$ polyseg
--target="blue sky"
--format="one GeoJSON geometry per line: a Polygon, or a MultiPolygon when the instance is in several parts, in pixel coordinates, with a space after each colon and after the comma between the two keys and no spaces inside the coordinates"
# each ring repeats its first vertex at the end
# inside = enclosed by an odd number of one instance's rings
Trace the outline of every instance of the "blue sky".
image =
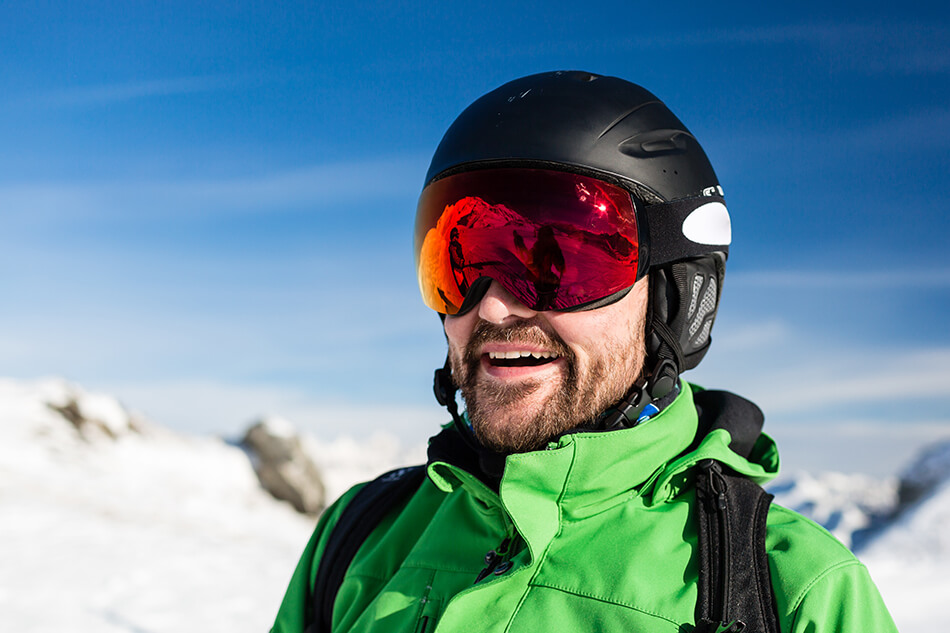
{"type": "Polygon", "coordinates": [[[29,378],[55,374],[120,395],[127,404],[183,431],[237,433],[255,415],[275,412],[323,436],[388,429],[406,440],[424,438],[445,416],[430,397],[431,370],[445,358],[439,321],[419,301],[410,249],[413,209],[431,154],[453,117],[482,93],[523,74],[567,68],[613,74],[643,85],[666,101],[704,145],[723,185],[733,220],[734,240],[713,350],[691,378],[708,386],[732,389],[759,401],[792,466],[890,472],[919,444],[950,434],[950,274],[947,202],[950,168],[950,8],[874,3],[829,8],[814,2],[784,8],[696,3],[505,3],[349,4],[313,3],[26,3],[0,4],[0,211],[0,375],[29,378]]]}

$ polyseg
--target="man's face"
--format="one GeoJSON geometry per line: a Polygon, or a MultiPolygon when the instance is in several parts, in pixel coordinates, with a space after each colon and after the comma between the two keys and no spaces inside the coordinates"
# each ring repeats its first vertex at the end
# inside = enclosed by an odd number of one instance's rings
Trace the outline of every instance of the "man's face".
{"type": "Polygon", "coordinates": [[[447,316],[444,323],[453,377],[461,391],[476,435],[485,446],[504,453],[536,450],[564,432],[590,423],[596,416],[621,398],[640,374],[645,356],[644,336],[648,283],[645,277],[620,301],[594,310],[574,312],[535,311],[522,304],[494,280],[476,308],[461,316],[447,316]]]}

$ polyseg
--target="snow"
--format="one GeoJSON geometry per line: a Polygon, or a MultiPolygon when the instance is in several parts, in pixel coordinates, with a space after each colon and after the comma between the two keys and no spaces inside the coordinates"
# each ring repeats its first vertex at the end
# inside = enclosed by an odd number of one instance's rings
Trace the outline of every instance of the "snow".
{"type": "Polygon", "coordinates": [[[286,438],[290,438],[296,435],[297,431],[291,422],[282,417],[276,416],[267,416],[260,422],[269,435],[276,437],[286,438]]]}
{"type": "Polygon", "coordinates": [[[877,519],[888,516],[898,505],[898,479],[893,477],[881,480],[862,474],[849,474],[830,472],[816,474],[801,472],[768,487],[778,504],[807,516],[823,526],[848,547],[852,547],[861,540],[864,531],[874,526],[877,519]]]}
{"type": "MultiPolygon", "coordinates": [[[[269,629],[296,562],[316,522],[263,492],[245,452],[219,439],[178,436],[127,412],[113,397],[87,393],[65,381],[53,379],[29,383],[0,380],[0,563],[0,631],[90,631],[103,632],[260,631],[269,629]],[[55,410],[73,401],[90,422],[76,427],[55,410]]],[[[376,438],[377,448],[385,448],[374,461],[365,459],[331,478],[333,495],[355,482],[375,475],[403,453],[376,438]]],[[[324,452],[357,446],[337,443],[320,444],[324,452]]]]}
{"type": "MultiPolygon", "coordinates": [[[[890,526],[875,537],[859,553],[869,569],[902,632],[933,631],[940,615],[939,606],[943,606],[950,595],[950,528],[950,478],[946,478],[926,496],[904,510],[890,526]]],[[[943,455],[950,455],[948,443],[943,446],[943,455]]],[[[946,473],[946,462],[943,467],[946,473]]]]}
{"type": "Polygon", "coordinates": [[[926,448],[898,477],[881,480],[862,475],[799,473],[772,487],[776,502],[803,513],[824,526],[846,544],[850,545],[868,568],[901,633],[915,633],[933,630],[942,613],[940,609],[950,595],[950,514],[950,440],[926,448]]]}
{"type": "MultiPolygon", "coordinates": [[[[59,378],[25,382],[0,380],[0,631],[146,633],[229,630],[237,633],[268,630],[314,521],[262,491],[246,453],[222,439],[177,435],[131,412],[109,395],[89,393],[59,378]]],[[[772,487],[778,502],[809,515],[853,547],[867,565],[903,633],[930,631],[940,621],[938,609],[950,592],[950,443],[932,447],[897,478],[884,480],[834,473],[799,473],[772,487]]],[[[303,436],[304,446],[321,467],[330,500],[357,481],[368,479],[391,468],[424,460],[422,447],[406,448],[390,436],[376,435],[366,438],[325,439],[303,436]]],[[[269,417],[268,427],[284,436],[295,433],[292,422],[269,417]]]]}

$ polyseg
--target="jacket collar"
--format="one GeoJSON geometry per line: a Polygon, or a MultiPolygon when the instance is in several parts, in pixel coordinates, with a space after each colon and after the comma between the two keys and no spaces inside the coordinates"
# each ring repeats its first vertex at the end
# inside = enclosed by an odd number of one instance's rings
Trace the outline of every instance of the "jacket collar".
{"type": "Polygon", "coordinates": [[[509,455],[505,460],[498,494],[493,490],[492,481],[480,468],[479,450],[464,439],[464,434],[450,426],[430,441],[429,475],[436,485],[448,493],[462,487],[487,508],[500,510],[525,540],[533,557],[542,551],[558,531],[561,520],[579,519],[621,502],[633,495],[688,446],[696,434],[698,420],[689,388],[684,388],[676,400],[653,418],[634,428],[607,432],[577,432],[563,436],[543,450],[509,455]]]}
{"type": "Polygon", "coordinates": [[[651,418],[633,428],[610,431],[576,432],[564,435],[543,450],[506,456],[500,482],[484,471],[483,464],[492,462],[483,449],[451,425],[430,441],[429,477],[447,493],[462,487],[488,509],[500,511],[525,539],[533,556],[539,555],[555,535],[562,521],[581,520],[629,500],[646,507],[673,500],[690,484],[689,469],[702,459],[713,458],[760,483],[777,475],[778,458],[773,441],[761,432],[761,413],[753,403],[726,392],[705,392],[684,382],[677,399],[651,418]],[[734,450],[751,453],[752,461],[738,454],[734,450]],[[698,401],[702,410],[702,423],[697,408],[698,401]]]}

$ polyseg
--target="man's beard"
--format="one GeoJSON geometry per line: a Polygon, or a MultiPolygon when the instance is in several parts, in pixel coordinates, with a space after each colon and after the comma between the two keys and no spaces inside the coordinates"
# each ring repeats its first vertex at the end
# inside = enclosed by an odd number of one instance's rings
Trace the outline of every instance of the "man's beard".
{"type": "Polygon", "coordinates": [[[461,392],[475,435],[484,446],[501,453],[514,453],[538,450],[567,431],[593,427],[600,414],[623,397],[638,376],[642,366],[643,350],[642,334],[632,333],[630,338],[622,341],[604,340],[604,355],[591,359],[591,363],[582,376],[574,353],[554,331],[544,329],[537,321],[527,320],[503,328],[482,320],[476,324],[465,350],[449,350],[453,377],[461,392]],[[555,353],[563,360],[565,368],[558,389],[534,412],[525,411],[521,401],[545,386],[543,380],[520,380],[512,384],[504,384],[480,378],[480,349],[488,342],[517,342],[539,347],[555,353]]]}

